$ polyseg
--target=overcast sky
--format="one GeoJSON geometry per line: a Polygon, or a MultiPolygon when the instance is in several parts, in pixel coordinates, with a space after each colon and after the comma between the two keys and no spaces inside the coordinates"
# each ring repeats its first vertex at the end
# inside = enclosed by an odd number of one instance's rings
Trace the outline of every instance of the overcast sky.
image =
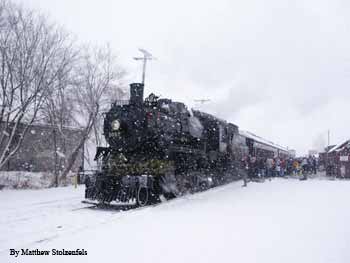
{"type": "Polygon", "coordinates": [[[81,42],[102,43],[109,42],[111,46],[119,55],[122,64],[129,72],[130,81],[139,81],[141,76],[141,65],[131,58],[137,56],[139,47],[147,49],[159,59],[149,64],[146,82],[146,94],[151,92],[195,106],[194,99],[210,99],[211,101],[201,106],[209,112],[236,124],[242,129],[247,130],[285,146],[296,149],[299,154],[304,154],[310,149],[327,145],[327,129],[331,130],[331,144],[335,144],[350,137],[350,0],[220,0],[202,1],[178,0],[174,1],[134,0],[121,1],[115,0],[15,0],[29,7],[41,10],[76,36],[81,42]]]}

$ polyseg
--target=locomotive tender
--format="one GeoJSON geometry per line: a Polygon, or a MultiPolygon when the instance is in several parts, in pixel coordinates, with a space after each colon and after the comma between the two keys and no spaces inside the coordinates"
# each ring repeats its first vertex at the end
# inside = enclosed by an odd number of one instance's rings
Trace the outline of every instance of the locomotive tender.
{"type": "Polygon", "coordinates": [[[195,110],[189,110],[183,103],[165,99],[160,99],[152,94],[143,100],[144,84],[134,83],[130,86],[130,99],[129,103],[115,102],[105,115],[103,131],[109,147],[97,147],[95,159],[101,163],[100,169],[96,172],[95,179],[86,185],[85,198],[103,203],[118,202],[136,202],[137,205],[142,206],[159,202],[162,196],[167,199],[193,192],[202,191],[211,187],[224,184],[239,178],[245,170],[240,169],[240,161],[243,155],[262,153],[276,155],[276,146],[263,142],[259,142],[256,138],[239,133],[238,126],[203,112],[195,110]]]}

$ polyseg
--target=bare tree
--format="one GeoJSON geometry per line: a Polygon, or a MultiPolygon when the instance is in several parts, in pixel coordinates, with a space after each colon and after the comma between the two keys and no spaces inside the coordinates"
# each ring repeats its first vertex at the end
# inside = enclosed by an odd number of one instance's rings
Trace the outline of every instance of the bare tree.
{"type": "Polygon", "coordinates": [[[49,23],[46,18],[35,12],[26,10],[19,6],[11,3],[5,0],[0,0],[0,104],[0,167],[2,167],[19,149],[30,125],[37,119],[40,110],[45,100],[53,90],[57,88],[59,81],[59,76],[64,76],[71,68],[72,58],[74,55],[72,51],[72,42],[66,33],[55,25],[49,23]]]}
{"type": "Polygon", "coordinates": [[[66,161],[66,153],[67,149],[66,144],[69,134],[67,134],[67,128],[74,125],[73,120],[74,105],[72,100],[69,95],[70,75],[69,73],[65,76],[59,76],[58,84],[56,88],[51,90],[49,94],[46,98],[41,111],[40,114],[42,121],[51,126],[52,130],[53,150],[54,170],[53,168],[55,185],[58,186],[59,182],[59,175],[61,168],[65,165],[66,161]]]}
{"type": "Polygon", "coordinates": [[[99,128],[102,111],[106,110],[106,105],[110,106],[111,98],[111,94],[117,90],[118,90],[124,75],[124,73],[116,63],[116,58],[112,53],[109,46],[100,48],[84,48],[84,53],[79,64],[76,69],[76,79],[70,90],[70,95],[74,100],[74,117],[75,125],[81,128],[82,132],[81,139],[71,154],[67,159],[67,163],[62,174],[62,179],[64,180],[74,164],[79,154],[92,131],[95,131],[95,135],[97,143],[99,139],[96,134],[100,134],[100,128],[99,128]]]}

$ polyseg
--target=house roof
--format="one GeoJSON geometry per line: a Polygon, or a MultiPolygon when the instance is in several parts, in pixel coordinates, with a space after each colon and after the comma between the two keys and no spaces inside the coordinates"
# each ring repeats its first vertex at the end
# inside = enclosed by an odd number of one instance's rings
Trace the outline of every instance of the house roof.
{"type": "Polygon", "coordinates": [[[346,139],[348,140],[344,141],[341,143],[335,146],[329,150],[329,153],[336,151],[342,150],[341,149],[345,146],[350,143],[350,139],[346,139]]]}

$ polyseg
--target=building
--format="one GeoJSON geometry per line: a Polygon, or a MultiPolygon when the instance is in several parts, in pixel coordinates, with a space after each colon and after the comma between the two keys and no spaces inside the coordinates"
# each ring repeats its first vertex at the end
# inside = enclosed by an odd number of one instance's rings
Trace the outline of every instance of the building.
{"type": "Polygon", "coordinates": [[[330,148],[329,151],[321,154],[325,164],[326,168],[327,175],[334,176],[342,178],[350,178],[350,139],[346,140],[341,143],[330,148]]]}
{"type": "Polygon", "coordinates": [[[318,155],[318,151],[316,150],[309,150],[308,153],[309,156],[317,156],[318,155]]]}
{"type": "MultiPolygon", "coordinates": [[[[17,152],[0,170],[13,171],[50,172],[54,174],[60,174],[64,169],[67,162],[67,159],[76,147],[80,140],[82,135],[82,131],[76,128],[64,127],[59,130],[49,125],[36,124],[30,126],[24,138],[21,146],[17,152]]],[[[79,167],[84,165],[84,149],[80,149],[77,159],[72,169],[73,172],[78,172],[79,167]]],[[[18,130],[18,134],[24,127],[24,125],[20,125],[18,130]]],[[[0,146],[0,152],[4,151],[0,146]]],[[[0,129],[4,132],[4,129],[0,129]]]]}

